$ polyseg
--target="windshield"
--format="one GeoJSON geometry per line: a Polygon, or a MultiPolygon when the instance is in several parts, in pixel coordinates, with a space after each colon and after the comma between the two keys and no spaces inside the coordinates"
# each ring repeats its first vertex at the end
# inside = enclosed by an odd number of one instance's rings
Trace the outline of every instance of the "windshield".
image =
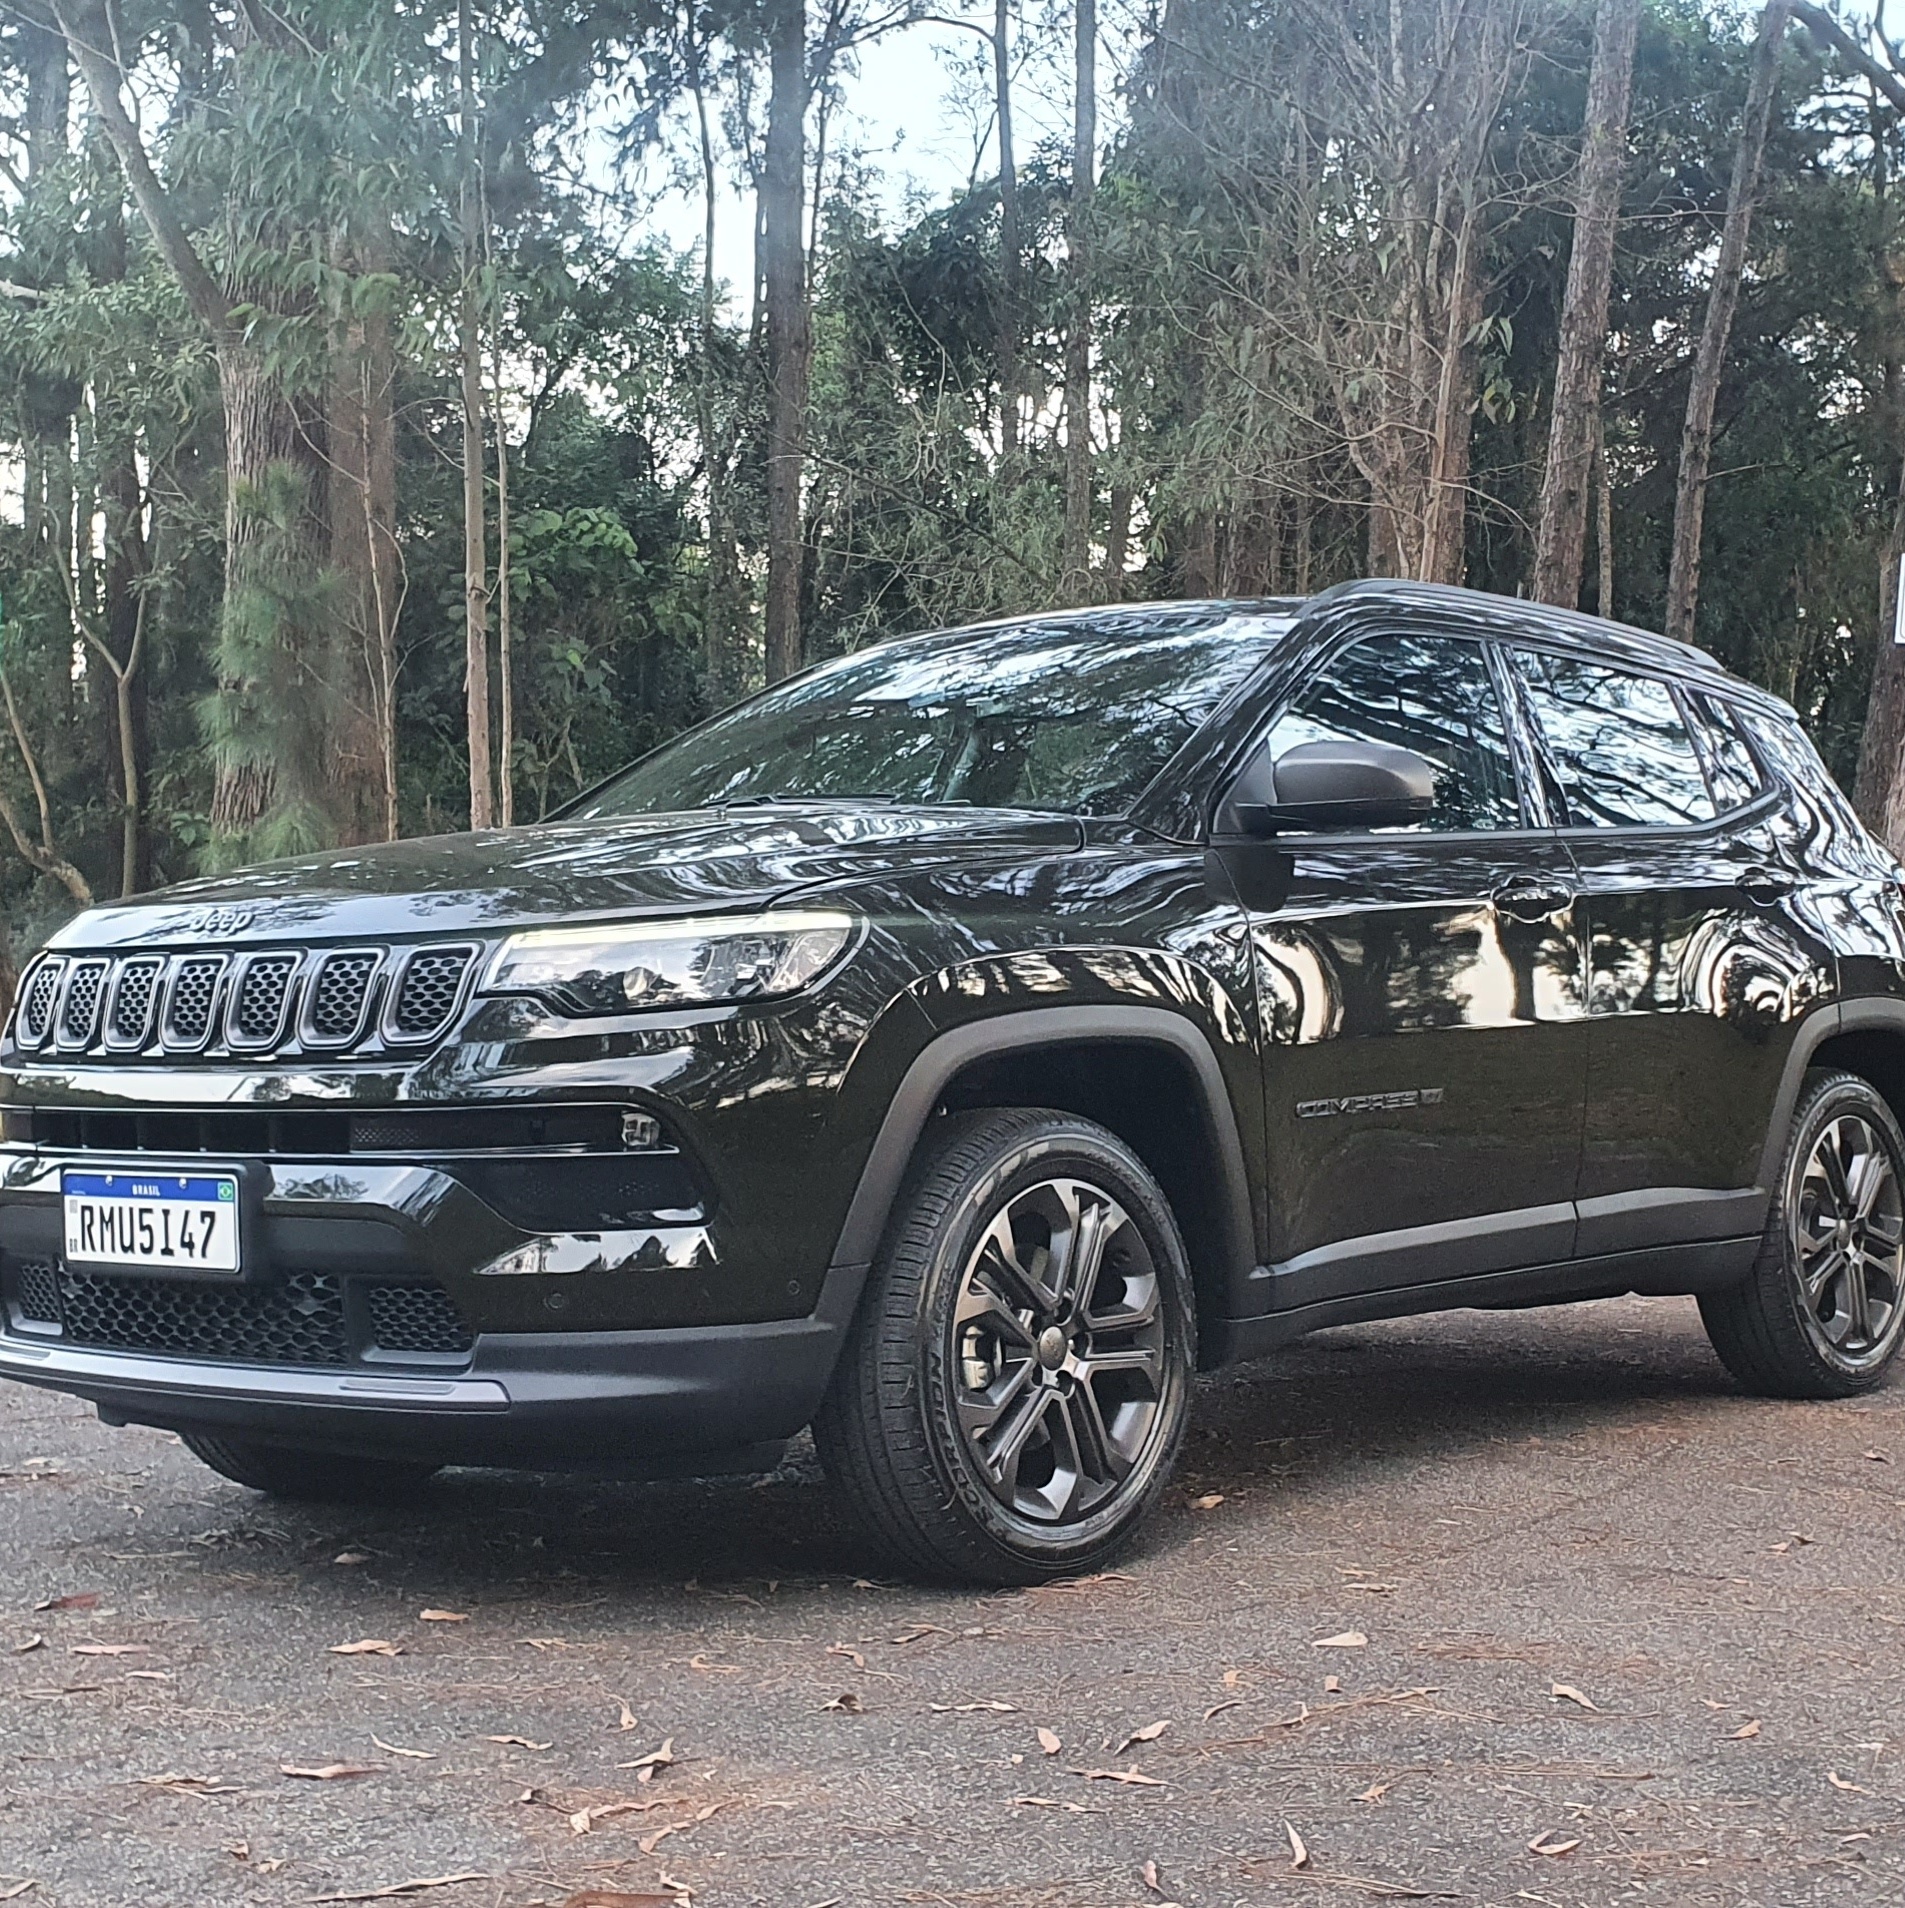
{"type": "Polygon", "coordinates": [[[1098,817],[1123,814],[1162,767],[1290,627],[1291,617],[1217,609],[1115,613],[899,639],[831,661],[717,717],[644,758],[581,804],[567,819],[590,819],[778,800],[855,800],[1029,808],[1098,817]]]}

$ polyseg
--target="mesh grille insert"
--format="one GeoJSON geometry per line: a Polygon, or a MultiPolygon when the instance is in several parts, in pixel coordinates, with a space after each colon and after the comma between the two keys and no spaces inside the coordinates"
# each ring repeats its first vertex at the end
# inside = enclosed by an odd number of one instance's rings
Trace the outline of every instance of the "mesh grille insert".
{"type": "Polygon", "coordinates": [[[382,1350],[427,1353],[458,1353],[470,1350],[473,1339],[451,1296],[438,1285],[418,1283],[369,1285],[365,1292],[373,1340],[382,1350]]]}
{"type": "Polygon", "coordinates": [[[14,1270],[15,1303],[21,1316],[33,1321],[57,1325],[61,1318],[57,1274],[53,1263],[43,1260],[19,1261],[14,1270]]]}
{"type": "Polygon", "coordinates": [[[102,960],[87,960],[73,963],[59,1015],[58,1042],[61,1046],[83,1047],[91,1043],[96,1029],[101,999],[109,964],[102,960]]]}
{"type": "Polygon", "coordinates": [[[163,1279],[93,1276],[62,1269],[57,1282],[65,1340],[72,1344],[194,1357],[266,1363],[333,1366],[350,1362],[340,1281],[333,1275],[300,1271],[270,1286],[210,1286],[163,1279]]]}
{"type": "Polygon", "coordinates": [[[208,1035],[217,985],[225,961],[223,956],[189,958],[181,963],[173,979],[167,1004],[163,1034],[167,1045],[195,1047],[203,1044],[208,1035]]]}
{"type": "Polygon", "coordinates": [[[353,951],[326,955],[319,966],[309,996],[308,1029],[321,1042],[347,1043],[357,1035],[363,1018],[371,981],[380,957],[373,951],[353,951]]]}
{"type": "Polygon", "coordinates": [[[119,970],[112,998],[107,1030],[109,1043],[129,1047],[141,1047],[149,1035],[152,1012],[164,964],[158,957],[140,957],[123,963],[119,970]]]}
{"type": "Polygon", "coordinates": [[[36,1047],[43,1043],[50,1031],[52,1013],[63,964],[59,959],[45,959],[35,967],[21,998],[18,1031],[22,1044],[36,1047]]]}
{"type": "Polygon", "coordinates": [[[390,1029],[403,1039],[423,1039],[442,1031],[455,1009],[463,979],[473,957],[473,949],[459,947],[423,950],[414,955],[407,964],[390,1017],[390,1029]]]}
{"type": "Polygon", "coordinates": [[[281,1031],[292,979],[298,965],[298,957],[290,953],[259,955],[248,961],[233,999],[229,1030],[235,1044],[266,1046],[275,1043],[281,1031]]]}

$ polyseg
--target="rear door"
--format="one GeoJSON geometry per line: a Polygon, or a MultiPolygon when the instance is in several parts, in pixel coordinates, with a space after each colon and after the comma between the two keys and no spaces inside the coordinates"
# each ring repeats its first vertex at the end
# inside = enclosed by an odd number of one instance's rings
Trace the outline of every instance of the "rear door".
{"type": "Polygon", "coordinates": [[[1375,631],[1328,658],[1267,732],[1272,753],[1324,738],[1375,741],[1411,748],[1438,765],[1436,808],[1426,824],[1369,833],[1285,835],[1239,847],[1239,890],[1250,909],[1266,1038],[1267,1204],[1272,1230],[1269,1309],[1283,1310],[1340,1296],[1568,1258],[1572,1248],[1585,1073],[1585,998],[1571,865],[1564,848],[1529,808],[1502,667],[1487,644],[1466,636],[1375,631]]]}
{"type": "Polygon", "coordinates": [[[1828,972],[1790,905],[1796,877],[1775,825],[1777,802],[1767,778],[1723,703],[1671,680],[1576,653],[1515,649],[1512,659],[1558,800],[1589,931],[1587,1108],[1579,1189],[1581,1257],[1675,1243],[1743,1237],[1758,1230],[1764,1211],[1753,1182],[1794,1022],[1818,996],[1828,972]]]}

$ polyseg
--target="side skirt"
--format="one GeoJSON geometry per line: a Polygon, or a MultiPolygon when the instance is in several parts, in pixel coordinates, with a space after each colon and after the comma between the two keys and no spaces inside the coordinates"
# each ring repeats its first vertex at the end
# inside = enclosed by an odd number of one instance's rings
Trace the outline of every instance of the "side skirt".
{"type": "Polygon", "coordinates": [[[1313,1331],[1332,1326],[1462,1308],[1500,1309],[1543,1306],[1632,1294],[1655,1296],[1696,1294],[1735,1285],[1749,1273],[1760,1244],[1759,1233],[1750,1236],[1616,1253],[1334,1298],[1259,1317],[1224,1320],[1218,1325],[1215,1363],[1229,1364],[1267,1354],[1313,1331]]]}

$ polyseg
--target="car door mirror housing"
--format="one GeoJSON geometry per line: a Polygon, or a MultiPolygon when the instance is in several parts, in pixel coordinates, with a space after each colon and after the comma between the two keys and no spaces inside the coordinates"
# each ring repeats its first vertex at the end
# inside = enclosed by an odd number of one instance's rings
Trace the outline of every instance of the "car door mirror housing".
{"type": "Polygon", "coordinates": [[[1225,802],[1220,819],[1225,831],[1261,837],[1290,832],[1373,829],[1425,821],[1433,810],[1437,769],[1428,759],[1406,748],[1366,741],[1342,740],[1300,744],[1273,758],[1266,747],[1249,763],[1225,802]]]}

